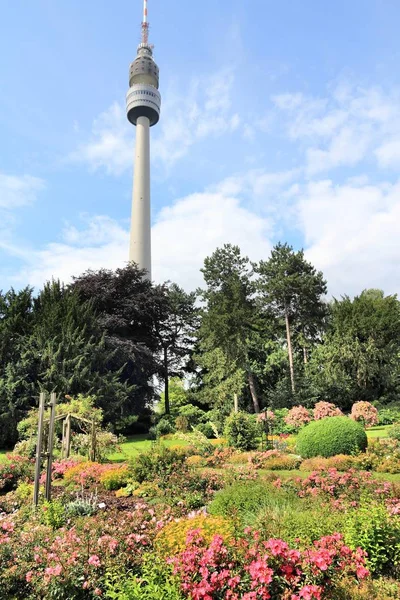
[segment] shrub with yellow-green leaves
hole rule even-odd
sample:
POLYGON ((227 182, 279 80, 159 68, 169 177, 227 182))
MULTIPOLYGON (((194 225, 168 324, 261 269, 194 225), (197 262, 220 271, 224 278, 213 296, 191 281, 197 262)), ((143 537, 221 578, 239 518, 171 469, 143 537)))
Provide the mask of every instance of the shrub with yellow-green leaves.
POLYGON ((233 524, 230 520, 220 516, 210 516, 202 514, 192 517, 170 522, 161 530, 157 536, 155 546, 158 553, 163 556, 172 556, 178 554, 184 550, 186 546, 186 540, 188 532, 194 530, 198 530, 207 543, 210 543, 215 535, 220 535, 227 541, 233 538, 234 531, 233 524))

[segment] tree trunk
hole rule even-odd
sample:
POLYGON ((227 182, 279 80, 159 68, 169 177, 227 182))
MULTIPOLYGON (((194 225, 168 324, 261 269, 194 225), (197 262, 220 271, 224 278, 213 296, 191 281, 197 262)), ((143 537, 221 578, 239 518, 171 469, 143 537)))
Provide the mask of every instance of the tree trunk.
POLYGON ((306 347, 304 345, 303 350, 304 365, 305 364, 307 364, 308 360, 308 351, 306 347))
POLYGON ((285 311, 285 319, 287 339, 288 351, 289 362, 290 372, 291 384, 292 392, 295 393, 294 369, 293 362, 293 356, 290 331, 289 318, 287 311, 286 309, 285 311))
POLYGON ((248 374, 248 379, 250 390, 251 395, 252 397, 255 413, 259 413, 260 411, 259 403, 256 388, 253 374, 249 371, 248 374))
POLYGON ((305 344, 306 340, 305 332, 303 328, 303 354, 304 364, 307 364, 308 360, 308 350, 305 344))
POLYGON ((166 346, 164 349, 164 384, 165 406, 165 414, 169 415, 170 413, 169 392, 169 381, 168 360, 168 352, 166 346))
POLYGON ((237 393, 234 393, 234 412, 237 413, 238 411, 238 397, 237 393))

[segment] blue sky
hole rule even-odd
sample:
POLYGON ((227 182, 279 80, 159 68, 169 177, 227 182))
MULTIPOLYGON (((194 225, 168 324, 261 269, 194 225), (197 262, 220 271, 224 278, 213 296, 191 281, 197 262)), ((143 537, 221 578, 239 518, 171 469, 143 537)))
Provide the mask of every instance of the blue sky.
MULTIPOLYGON (((400 6, 396 0, 338 0, 330 3, 317 0, 228 0, 193 2, 149 0, 151 37, 160 71, 161 121, 152 131, 153 277, 158 281, 173 279, 190 290, 202 282, 199 271, 205 256, 225 242, 237 243, 253 259, 266 258, 272 245, 280 240, 305 248, 308 258, 325 273, 331 294, 356 293, 367 287, 381 287, 388 293, 399 292, 400 226, 400 88, 398 27, 400 6)), ((30 284, 37 287, 53 276, 66 280, 90 268, 123 266, 127 259, 135 129, 126 120, 124 109, 129 63, 134 59, 140 35, 142 1, 68 0, 0 0, 0 57, 0 290, 30 284)))

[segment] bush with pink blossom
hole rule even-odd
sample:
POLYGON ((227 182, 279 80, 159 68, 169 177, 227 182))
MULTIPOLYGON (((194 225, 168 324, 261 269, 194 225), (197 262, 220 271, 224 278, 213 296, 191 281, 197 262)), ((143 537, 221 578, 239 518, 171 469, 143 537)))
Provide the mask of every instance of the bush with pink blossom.
POLYGON ((370 574, 365 565, 365 553, 359 548, 353 551, 345 545, 342 534, 335 534, 316 541, 312 547, 302 551, 290 548, 282 539, 270 539, 264 542, 260 541, 257 531, 247 530, 248 537, 238 539, 228 545, 221 536, 216 535, 210 543, 206 543, 200 532, 196 529, 188 534, 186 549, 177 556, 171 559, 175 574, 181 578, 183 592, 193 600, 259 600, 263 599, 286 600, 322 600, 335 586, 337 581, 348 575, 362 580, 370 574))
POLYGON ((99 513, 94 517, 86 517, 55 531, 50 527, 40 524, 33 518, 29 528, 18 526, 9 518, 0 519, 0 589, 4 598, 33 599, 39 598, 49 600, 55 598, 60 600, 87 599, 103 595, 107 570, 127 572, 140 566, 144 556, 152 547, 156 536, 165 523, 171 519, 171 512, 164 507, 153 508, 143 503, 138 503, 132 511, 116 511, 99 513))
POLYGON ((351 419, 361 422, 366 427, 370 427, 378 424, 378 411, 371 403, 364 401, 358 401, 353 404, 350 416, 351 419))
POLYGON ((313 415, 315 420, 319 420, 323 419, 327 417, 342 416, 343 414, 341 410, 336 406, 332 403, 330 403, 325 401, 321 401, 316 403, 313 411, 313 415))
POLYGON ((311 421, 312 417, 309 410, 303 406, 295 406, 290 409, 284 420, 286 424, 296 429, 300 429, 304 425, 311 421))
POLYGON ((0 464, 0 491, 4 492, 13 489, 17 487, 19 480, 31 480, 33 476, 34 465, 34 461, 24 456, 16 455, 10 453, 6 455, 6 459, 4 463, 0 464))

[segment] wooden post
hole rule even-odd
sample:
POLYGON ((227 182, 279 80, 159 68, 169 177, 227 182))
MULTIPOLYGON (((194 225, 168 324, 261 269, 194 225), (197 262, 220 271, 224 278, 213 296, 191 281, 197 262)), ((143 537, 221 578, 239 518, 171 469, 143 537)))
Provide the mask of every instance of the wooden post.
POLYGON ((90 453, 91 455, 90 459, 94 462, 96 459, 96 422, 94 421, 92 422, 91 441, 91 451, 90 453))
POLYGON ((66 426, 65 447, 65 458, 69 458, 70 454, 71 431, 71 416, 69 413, 66 418, 66 426))
POLYGON ((237 393, 234 393, 234 412, 237 413, 238 411, 238 397, 237 393))
POLYGON ((66 420, 64 419, 62 423, 62 433, 61 452, 61 459, 65 459, 66 449, 65 445, 66 441, 66 420))
POLYGON ((56 395, 53 391, 50 398, 50 416, 49 429, 47 457, 47 468, 46 479, 45 496, 48 501, 52 500, 51 499, 51 487, 52 467, 52 463, 54 440, 55 419, 56 399, 56 395))
POLYGON ((38 428, 36 451, 36 461, 35 465, 34 486, 34 492, 33 503, 35 507, 38 505, 39 493, 39 486, 40 476, 42 457, 42 449, 43 427, 44 412, 45 396, 45 392, 40 392, 39 403, 38 428))

